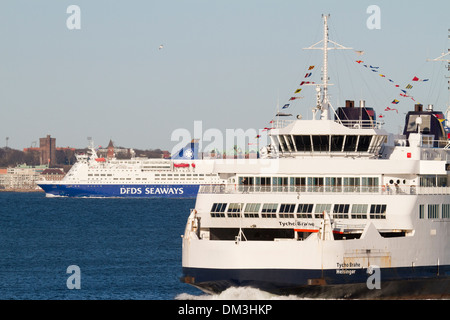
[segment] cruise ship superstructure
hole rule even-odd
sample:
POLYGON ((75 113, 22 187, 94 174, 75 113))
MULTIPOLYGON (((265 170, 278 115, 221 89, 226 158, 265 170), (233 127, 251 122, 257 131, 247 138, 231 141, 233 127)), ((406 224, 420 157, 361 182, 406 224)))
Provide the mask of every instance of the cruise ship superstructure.
POLYGON ((98 157, 95 149, 91 146, 89 154, 76 154, 77 161, 61 181, 42 181, 37 183, 46 193, 48 197, 56 196, 71 197, 124 197, 147 198, 195 198, 201 184, 221 183, 222 181, 217 174, 212 172, 213 160, 198 159, 198 141, 193 141, 173 155, 171 159, 154 159, 138 157, 127 159, 108 158, 98 157))
MULTIPOLYGON (((316 110, 321 119, 275 122, 270 134, 271 143, 261 159, 223 161, 214 166, 214 171, 227 183, 218 185, 205 185, 200 188, 195 207, 188 218, 182 244, 183 281, 210 293, 222 291, 230 287, 253 287, 280 294, 293 294, 310 297, 344 298, 417 296, 438 297, 450 295, 450 174, 450 153, 448 135, 443 125, 444 115, 429 106, 416 105, 406 116, 403 135, 393 135, 382 129, 374 110, 365 106, 364 101, 356 103, 349 101, 332 115, 326 94, 326 83, 316 87, 318 94, 316 110)), ((324 44, 328 41, 327 16, 324 20, 324 44)))

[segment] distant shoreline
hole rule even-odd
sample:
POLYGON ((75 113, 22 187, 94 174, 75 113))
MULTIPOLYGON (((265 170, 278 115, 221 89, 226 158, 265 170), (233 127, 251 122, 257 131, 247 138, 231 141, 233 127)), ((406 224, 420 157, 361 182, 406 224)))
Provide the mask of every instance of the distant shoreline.
POLYGON ((0 189, 0 192, 8 192, 21 193, 38 192, 45 192, 41 189, 0 189))

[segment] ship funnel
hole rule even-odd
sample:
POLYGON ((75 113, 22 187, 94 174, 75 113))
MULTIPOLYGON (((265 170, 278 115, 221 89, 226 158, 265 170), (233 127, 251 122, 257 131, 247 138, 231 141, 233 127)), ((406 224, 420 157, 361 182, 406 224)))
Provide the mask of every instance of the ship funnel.
POLYGON ((429 104, 427 108, 428 113, 429 112, 432 112, 433 110, 433 105, 431 104, 429 104))

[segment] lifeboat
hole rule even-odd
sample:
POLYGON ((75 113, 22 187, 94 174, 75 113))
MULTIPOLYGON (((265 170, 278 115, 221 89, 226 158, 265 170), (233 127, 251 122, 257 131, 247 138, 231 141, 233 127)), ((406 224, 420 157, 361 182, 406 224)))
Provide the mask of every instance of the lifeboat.
POLYGON ((106 162, 106 159, 104 158, 96 158, 95 161, 100 162, 106 162))

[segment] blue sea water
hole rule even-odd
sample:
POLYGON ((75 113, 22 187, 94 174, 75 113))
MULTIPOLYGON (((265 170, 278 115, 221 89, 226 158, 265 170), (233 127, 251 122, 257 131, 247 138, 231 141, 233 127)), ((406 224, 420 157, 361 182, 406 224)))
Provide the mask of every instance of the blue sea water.
POLYGON ((0 299, 30 299, 34 300, 49 299, 55 300, 82 299, 172 300, 181 295, 195 296, 201 294, 199 290, 180 282, 181 270, 181 238, 190 209, 195 205, 195 199, 132 199, 46 198, 43 193, 12 193, 0 192, 0 299), (80 268, 80 289, 68 289, 67 281, 73 272, 67 273, 67 268, 74 264, 80 268))

